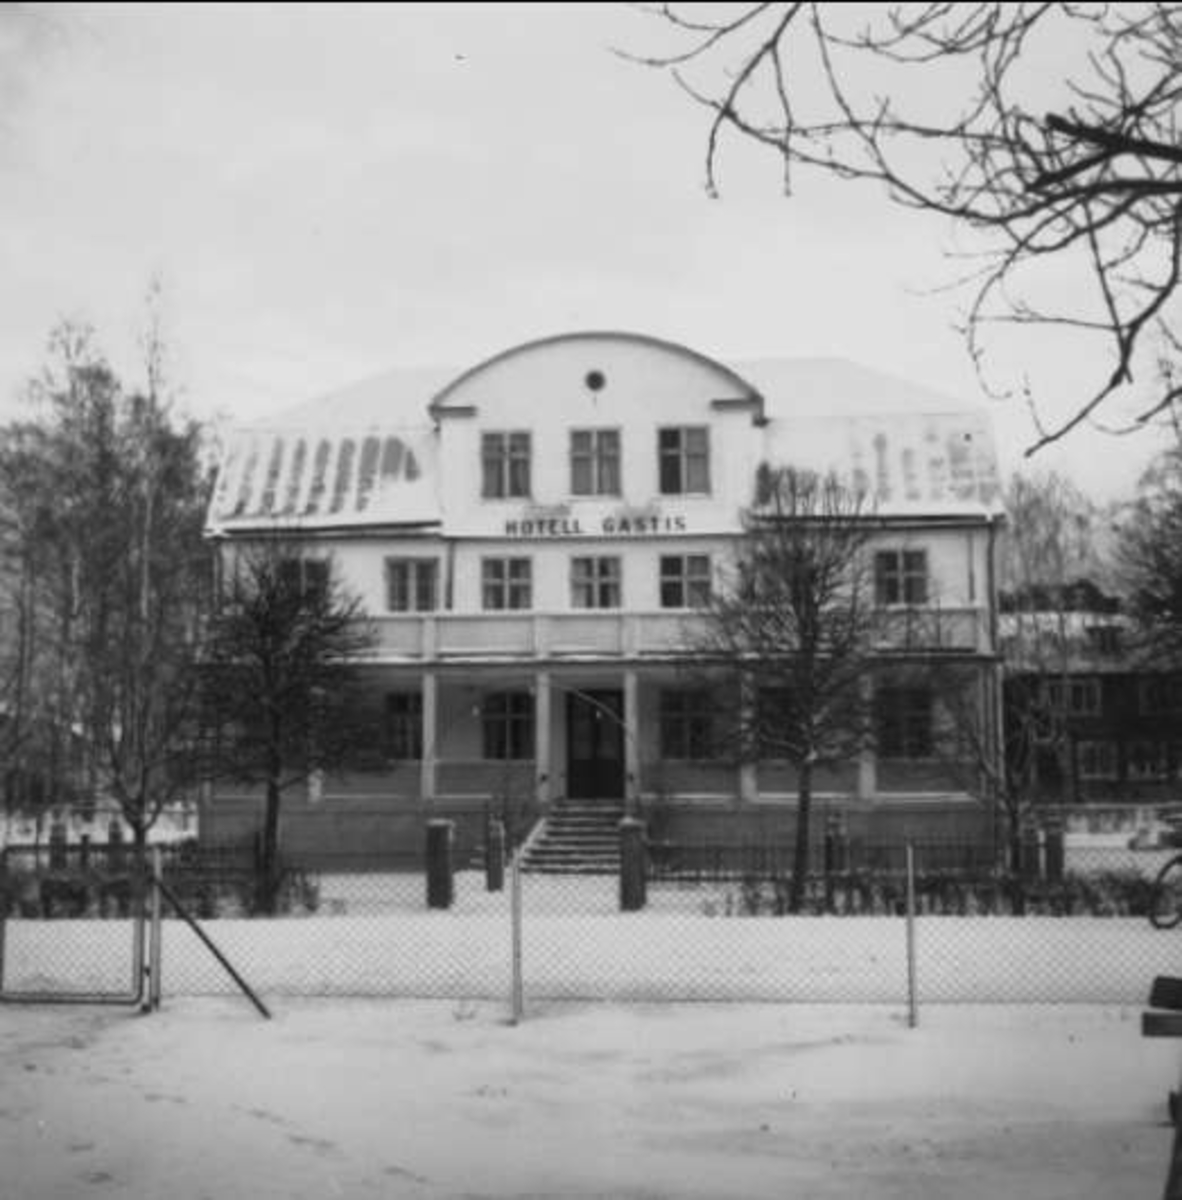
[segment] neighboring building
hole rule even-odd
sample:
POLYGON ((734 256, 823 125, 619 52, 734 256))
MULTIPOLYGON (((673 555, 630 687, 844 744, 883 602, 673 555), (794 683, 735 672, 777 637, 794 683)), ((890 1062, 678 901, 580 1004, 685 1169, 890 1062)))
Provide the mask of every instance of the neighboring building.
POLYGON ((1072 830, 1119 834, 1156 828, 1162 806, 1182 807, 1182 673, 1138 646, 1135 628, 1117 601, 1086 580, 1080 580, 1063 593, 1035 589, 1022 596, 1003 596, 998 627, 1006 674, 1006 709, 1013 729, 1023 720, 1040 727, 1031 760, 1035 796, 1040 805, 1064 808, 1072 830))
MULTIPOLYGON (((662 806, 684 836, 739 841, 790 833, 795 783, 786 763, 739 764, 724 760, 707 733, 711 699, 689 670, 684 629, 734 549, 759 463, 833 470, 874 495, 876 594, 885 612, 939 614, 939 655, 960 659, 975 672, 985 711, 997 712, 993 552, 1002 512, 991 426, 985 412, 843 361, 810 360, 724 365, 682 346, 628 333, 576 333, 520 345, 451 378, 420 372, 396 373, 296 410, 280 425, 239 430, 228 440, 207 527, 226 555, 260 537, 290 537, 295 555, 332 557, 346 585, 361 598, 381 635, 365 670, 386 716, 388 770, 313 782, 283 810, 287 845, 418 849, 425 816, 455 816, 465 841, 476 840, 484 805, 505 797, 533 800, 544 809, 572 799, 662 806)), ((939 756, 934 695, 909 673, 893 675, 899 635, 886 620, 875 680, 881 712, 879 748, 817 780, 819 810, 839 808, 864 828, 981 829, 985 814, 939 756)), ((212 837, 236 836, 257 823, 258 799, 222 788, 210 798, 203 828, 212 837)))

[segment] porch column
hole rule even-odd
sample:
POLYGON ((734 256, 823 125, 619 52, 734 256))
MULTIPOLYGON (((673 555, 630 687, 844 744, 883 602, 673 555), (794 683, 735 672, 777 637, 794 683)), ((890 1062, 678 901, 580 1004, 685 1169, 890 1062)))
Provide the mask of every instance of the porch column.
MULTIPOLYGON (((744 752, 738 770, 738 795, 741 803, 755 803, 759 797, 758 774, 758 763, 749 758, 744 752)), ((756 700, 752 683, 746 676, 742 676, 739 683, 740 725, 741 745, 755 744, 753 739, 746 736, 752 725, 756 700)))
POLYGON ((641 767, 639 749, 639 698, 638 675, 633 668, 624 671, 624 754, 625 776, 625 809, 628 814, 634 813, 641 788, 641 767))
MULTIPOLYGON (((857 768, 856 796, 859 801, 868 801, 873 799, 877 790, 877 766, 876 753, 872 745, 865 745, 859 753, 857 768)), ((873 719, 875 699, 875 682, 868 673, 860 679, 861 700, 869 717, 873 719)))
POLYGON ((552 700, 551 677, 549 671, 538 671, 535 677, 535 775, 536 800, 542 809, 547 809, 553 792, 551 783, 552 765, 551 756, 552 700))
POLYGON ((422 748, 420 794, 422 802, 428 806, 432 805, 436 796, 437 732, 437 677, 433 671, 424 671, 421 681, 422 733, 422 748))

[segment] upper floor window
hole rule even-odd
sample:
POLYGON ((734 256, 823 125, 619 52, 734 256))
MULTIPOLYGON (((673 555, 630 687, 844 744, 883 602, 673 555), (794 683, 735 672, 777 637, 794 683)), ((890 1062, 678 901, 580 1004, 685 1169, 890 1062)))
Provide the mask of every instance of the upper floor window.
POLYGON ((385 560, 386 583, 386 607, 389 612, 423 612, 435 610, 438 606, 437 588, 438 572, 438 560, 421 558, 389 558, 385 560))
POLYGON ((1126 766, 1129 779, 1136 780, 1168 778, 1170 772, 1168 748, 1164 742, 1136 740, 1128 744, 1126 754, 1126 766))
POLYGON ((662 428, 658 432, 659 492, 664 495, 687 494, 707 494, 710 490, 708 429, 704 426, 662 428))
POLYGON ((705 607, 710 603, 711 577, 710 557, 705 555, 660 556, 660 603, 663 608, 705 607))
POLYGON ((601 557, 576 557, 571 560, 571 603, 573 608, 619 608, 621 604, 621 562, 617 556, 601 557))
POLYGON ((888 687, 879 688, 876 698, 877 749, 879 756, 886 758, 927 758, 933 755, 933 705, 931 689, 924 687, 888 687))
POLYGON ((532 605, 532 564, 529 558, 487 558, 482 561, 482 607, 487 610, 516 609, 529 609, 532 605))
POLYGON ((617 496, 621 494, 620 450, 620 435, 617 430, 603 429, 572 430, 570 447, 571 469, 571 492, 576 495, 608 495, 617 496))
POLYGON ((528 692, 512 691, 489 694, 485 697, 482 706, 483 758, 498 760, 516 760, 529 759, 534 756, 534 716, 532 696, 528 692))
POLYGON ((1104 740, 1081 740, 1076 743, 1077 761, 1079 776, 1086 779, 1103 778, 1115 779, 1118 773, 1117 750, 1115 742, 1104 740))
POLYGON ((1085 632, 1089 648, 1103 655, 1115 655, 1121 652, 1120 628, 1112 623, 1105 625, 1091 625, 1086 627, 1085 632))
POLYGON ((1049 679, 1045 685, 1045 702, 1049 707, 1058 712, 1076 716, 1097 715, 1101 709, 1101 692, 1099 680, 1094 678, 1049 679))
POLYGON ((482 497, 489 498, 529 497, 530 490, 531 434, 525 431, 493 432, 483 434, 481 448, 482 472, 482 497))
POLYGON ((388 756, 395 760, 418 760, 422 758, 423 733, 422 716, 422 698, 419 692, 402 692, 386 695, 386 747, 388 756))
POLYGON ((323 601, 327 594, 329 583, 329 563, 324 559, 289 557, 280 560, 277 568, 279 585, 285 593, 293 594, 297 593, 305 598, 323 601))
POLYGON ((1139 682, 1139 710, 1142 715, 1162 715, 1176 713, 1182 710, 1182 677, 1162 675, 1144 677, 1139 682))
POLYGON ((660 755, 665 759, 706 759, 714 756, 713 719, 712 695, 708 689, 662 689, 659 696, 660 755))
POLYGON ((880 605, 922 605, 927 603, 928 593, 928 574, 927 555, 925 550, 886 550, 876 552, 874 561, 875 571, 875 602, 880 605))

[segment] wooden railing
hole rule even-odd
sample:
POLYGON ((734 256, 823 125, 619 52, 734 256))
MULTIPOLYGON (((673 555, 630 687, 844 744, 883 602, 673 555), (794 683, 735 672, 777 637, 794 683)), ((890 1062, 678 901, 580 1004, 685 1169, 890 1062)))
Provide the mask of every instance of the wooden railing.
MULTIPOLYGON (((674 656, 692 652, 698 618, 690 612, 497 612, 384 615, 372 619, 379 637, 375 652, 380 658, 416 661, 441 661, 480 658, 530 659, 590 655, 607 657, 674 656)), ((991 651, 987 613, 976 608, 908 610, 883 610, 873 641, 875 649, 986 653, 991 651)))

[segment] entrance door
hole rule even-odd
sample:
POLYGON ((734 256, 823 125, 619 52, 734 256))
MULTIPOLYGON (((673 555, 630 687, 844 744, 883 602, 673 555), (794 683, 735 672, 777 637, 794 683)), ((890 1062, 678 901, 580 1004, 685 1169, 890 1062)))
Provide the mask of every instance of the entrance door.
POLYGON ((624 737, 623 692, 618 690, 597 690, 567 694, 567 754, 568 796, 577 799, 618 799, 624 796, 624 737))

